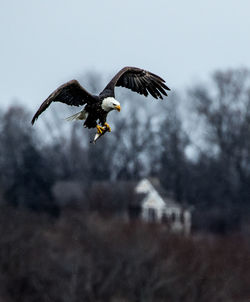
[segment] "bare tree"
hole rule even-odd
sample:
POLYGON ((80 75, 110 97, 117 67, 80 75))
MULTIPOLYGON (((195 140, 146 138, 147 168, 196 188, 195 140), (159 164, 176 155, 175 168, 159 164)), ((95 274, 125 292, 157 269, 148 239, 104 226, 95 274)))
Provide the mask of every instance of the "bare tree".
POLYGON ((34 133, 29 125, 29 115, 25 110, 20 107, 11 107, 3 116, 1 120, 0 142, 1 156, 0 168, 1 170, 1 178, 0 180, 4 189, 4 195, 6 200, 17 206, 28 206, 34 209, 53 209, 53 204, 51 203, 50 186, 53 179, 53 173, 48 168, 46 157, 43 156, 38 147, 34 133))
POLYGON ((245 69, 237 69, 224 72, 216 72, 212 79, 212 84, 210 88, 202 86, 194 88, 191 92, 195 110, 199 116, 203 130, 203 137, 202 149, 204 150, 200 157, 199 163, 203 167, 204 171, 203 176, 201 169, 199 173, 204 194, 202 194, 203 198, 212 205, 220 205, 224 208, 231 209, 230 220, 236 219, 238 214, 250 210, 249 197, 250 165, 250 143, 249 139, 250 123, 250 72, 245 69))
POLYGON ((170 103, 165 104, 165 115, 163 119, 160 124, 159 131, 158 135, 160 139, 159 147, 160 151, 159 166, 158 174, 159 173, 161 182, 168 191, 173 194, 175 199, 181 202, 185 200, 186 196, 187 164, 188 165, 186 156, 185 151, 189 143, 189 139, 186 133, 185 134, 183 123, 179 112, 178 105, 178 101, 177 96, 170 103))

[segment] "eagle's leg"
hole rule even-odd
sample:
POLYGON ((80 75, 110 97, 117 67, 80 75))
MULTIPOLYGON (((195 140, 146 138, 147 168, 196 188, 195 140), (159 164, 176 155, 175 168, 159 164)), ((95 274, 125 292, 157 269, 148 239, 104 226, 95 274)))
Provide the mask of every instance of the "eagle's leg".
POLYGON ((107 122, 105 122, 104 126, 106 127, 109 132, 111 132, 111 128, 107 122))
POLYGON ((97 124, 96 126, 97 130, 98 133, 101 134, 102 134, 105 129, 105 128, 97 124))

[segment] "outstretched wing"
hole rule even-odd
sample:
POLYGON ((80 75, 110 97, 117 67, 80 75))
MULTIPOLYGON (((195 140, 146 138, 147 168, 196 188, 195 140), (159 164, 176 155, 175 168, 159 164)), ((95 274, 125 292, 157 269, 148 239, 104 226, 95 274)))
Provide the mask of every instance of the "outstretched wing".
POLYGON ((34 124, 34 123, 38 118, 41 113, 47 109, 52 102, 60 102, 64 103, 68 105, 79 106, 84 104, 95 100, 94 96, 88 92, 79 84, 77 80, 72 80, 62 85, 49 95, 49 97, 43 102, 31 121, 32 125, 34 124))
POLYGON ((148 71, 139 68, 133 67, 125 67, 119 71, 112 79, 105 88, 103 92, 106 90, 111 90, 114 95, 114 90, 115 86, 121 86, 132 90, 147 97, 149 92, 154 98, 159 99, 157 98, 163 99, 162 95, 167 96, 166 90, 170 90, 164 83, 166 82, 160 77, 148 71))

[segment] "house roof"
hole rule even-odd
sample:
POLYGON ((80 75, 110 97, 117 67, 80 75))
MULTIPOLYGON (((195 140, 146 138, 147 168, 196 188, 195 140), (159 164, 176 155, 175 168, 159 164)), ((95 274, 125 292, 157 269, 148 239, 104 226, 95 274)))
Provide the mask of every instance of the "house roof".
POLYGON ((167 206, 176 207, 180 207, 180 205, 171 198, 163 188, 160 183, 159 179, 157 178, 144 178, 146 179, 142 179, 138 184, 139 185, 144 182, 145 184, 149 182, 152 187, 164 201, 164 202, 167 206))

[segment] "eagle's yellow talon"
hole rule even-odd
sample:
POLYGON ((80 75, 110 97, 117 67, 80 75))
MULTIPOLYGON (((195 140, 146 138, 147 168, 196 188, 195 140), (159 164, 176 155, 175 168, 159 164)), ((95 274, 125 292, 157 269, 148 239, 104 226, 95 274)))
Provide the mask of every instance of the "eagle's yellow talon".
POLYGON ((100 134, 102 134, 104 130, 104 128, 99 125, 97 125, 96 128, 97 128, 97 132, 100 134))
POLYGON ((105 122, 104 126, 106 127, 109 132, 111 132, 111 128, 108 123, 105 122))

